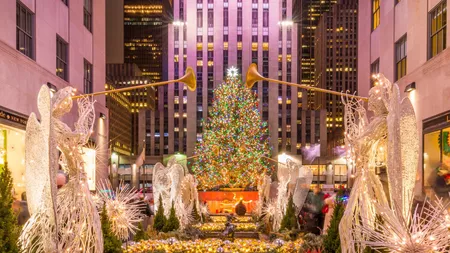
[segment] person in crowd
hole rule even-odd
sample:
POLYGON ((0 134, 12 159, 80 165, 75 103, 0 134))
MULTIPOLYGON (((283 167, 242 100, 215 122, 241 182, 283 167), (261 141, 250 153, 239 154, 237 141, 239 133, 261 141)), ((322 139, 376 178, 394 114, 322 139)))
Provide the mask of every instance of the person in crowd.
POLYGON ((307 222, 308 231, 316 234, 320 234, 324 224, 324 215, 323 211, 324 203, 324 198, 325 196, 321 189, 319 185, 316 185, 313 191, 308 194, 307 201, 305 207, 309 217, 309 222, 307 222))
POLYGON ((21 201, 15 200, 13 203, 13 209, 18 218, 18 225, 22 226, 23 225, 27 222, 30 217, 30 213, 29 212, 27 203, 26 194, 24 191, 21 195, 21 201))
POLYGON ((152 214, 150 207, 148 203, 149 202, 145 200, 144 196, 140 196, 140 198, 139 200, 142 207, 142 213, 144 216, 142 223, 144 231, 146 231, 150 220, 150 218, 152 214))

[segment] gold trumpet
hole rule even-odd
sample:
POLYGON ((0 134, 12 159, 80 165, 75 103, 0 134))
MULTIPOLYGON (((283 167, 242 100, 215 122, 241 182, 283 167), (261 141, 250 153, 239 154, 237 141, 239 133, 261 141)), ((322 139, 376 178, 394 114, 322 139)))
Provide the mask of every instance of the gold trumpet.
POLYGON ((186 71, 185 75, 178 79, 155 83, 133 86, 117 89, 111 90, 107 90, 88 94, 84 94, 71 97, 73 98, 71 99, 77 99, 88 96, 95 96, 104 94, 115 93, 131 90, 150 87, 165 85, 170 83, 181 82, 187 85, 188 89, 191 91, 195 91, 196 89, 196 79, 195 74, 192 68, 188 67, 186 71))
POLYGON ((257 65, 253 62, 249 67, 247 72, 246 79, 246 87, 250 89, 251 88, 252 88, 255 83, 259 81, 265 81, 277 83, 286 85, 293 86, 303 89, 320 92, 337 95, 340 96, 346 96, 352 98, 360 99, 367 102, 369 98, 365 97, 359 96, 340 92, 324 89, 306 85, 287 82, 269 78, 264 77, 259 73, 257 69, 257 65))

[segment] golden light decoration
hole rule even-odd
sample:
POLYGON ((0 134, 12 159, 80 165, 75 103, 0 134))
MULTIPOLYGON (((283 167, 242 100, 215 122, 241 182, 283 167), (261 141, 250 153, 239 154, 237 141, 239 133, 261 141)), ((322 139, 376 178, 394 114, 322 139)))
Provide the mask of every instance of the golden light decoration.
MULTIPOLYGON (((225 230, 225 224, 223 223, 203 223, 205 224, 195 225, 193 226, 204 232, 221 232, 225 230)), ((235 225, 235 231, 239 232, 250 231, 255 231, 256 229, 256 224, 254 223, 247 223, 233 222, 233 225, 235 225)))
POLYGON ((153 240, 143 241, 125 249, 123 253, 164 252, 168 253, 183 252, 187 253, 212 252, 218 252, 218 248, 222 248, 223 252, 244 253, 269 252, 290 253, 299 252, 303 242, 302 240, 298 240, 291 242, 287 242, 282 245, 272 242, 267 242, 254 239, 236 239, 232 242, 228 241, 223 241, 219 239, 210 239, 190 241, 176 241, 168 239, 170 240, 153 240))
POLYGON ((120 183, 119 187, 114 191, 109 181, 104 181, 99 184, 99 197, 98 202, 100 207, 103 207, 103 203, 105 203, 106 212, 111 223, 111 229, 113 233, 121 239, 125 240, 129 238, 129 231, 134 235, 137 229, 136 224, 142 221, 143 217, 142 210, 144 207, 141 201, 139 201, 138 194, 134 189, 127 184, 120 183))

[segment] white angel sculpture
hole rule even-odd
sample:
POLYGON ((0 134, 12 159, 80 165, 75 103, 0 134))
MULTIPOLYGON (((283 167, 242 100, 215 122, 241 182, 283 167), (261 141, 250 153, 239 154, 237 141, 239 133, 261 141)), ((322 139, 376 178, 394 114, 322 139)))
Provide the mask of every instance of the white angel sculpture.
MULTIPOLYGON (((161 197, 166 216, 170 215, 170 209, 173 203, 174 205, 179 194, 181 189, 181 183, 184 177, 184 170, 183 166, 177 163, 175 157, 169 160, 167 167, 160 163, 158 163, 154 166, 153 173, 153 192, 155 197, 155 201, 159 201, 160 196, 161 197)), ((155 211, 157 211, 157 206, 155 206, 155 211)))
POLYGON ((392 84, 382 76, 378 75, 378 85, 369 90, 369 102, 368 109, 375 114, 370 122, 361 101, 351 99, 346 96, 341 96, 345 107, 345 123, 346 133, 345 138, 348 146, 351 147, 355 162, 356 176, 346 210, 340 224, 340 235, 342 252, 361 252, 365 246, 362 242, 367 241, 368 233, 363 233, 356 227, 374 227, 376 222, 377 214, 374 203, 384 206, 390 206, 379 179, 375 174, 375 167, 385 164, 388 172, 389 196, 391 206, 406 219, 410 214, 411 203, 418 159, 418 140, 417 129, 414 111, 408 97, 401 101, 397 84, 392 84))
POLYGON ((26 172, 28 199, 30 204, 31 218, 25 225, 19 240, 22 252, 58 252, 76 250, 97 253, 103 252, 103 241, 99 216, 95 205, 91 197, 87 184, 82 155, 82 147, 86 145, 93 128, 94 120, 94 102, 85 97, 77 101, 79 117, 73 130, 61 121, 61 117, 71 110, 73 102, 71 97, 73 90, 70 86, 58 91, 50 100, 50 91, 44 85, 39 92, 38 107, 41 114, 41 124, 37 121, 35 115, 31 114, 26 133, 26 172), (64 171, 69 175, 69 182, 56 193, 56 171, 58 167, 58 160, 57 147, 61 152, 59 162, 64 171))

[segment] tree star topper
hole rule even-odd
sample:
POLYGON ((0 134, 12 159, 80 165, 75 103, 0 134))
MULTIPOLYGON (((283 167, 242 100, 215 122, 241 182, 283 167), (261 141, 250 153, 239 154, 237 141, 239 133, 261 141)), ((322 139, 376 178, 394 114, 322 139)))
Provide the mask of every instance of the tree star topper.
POLYGON ((227 76, 230 78, 234 78, 238 76, 238 69, 235 67, 233 66, 227 69, 227 76))

